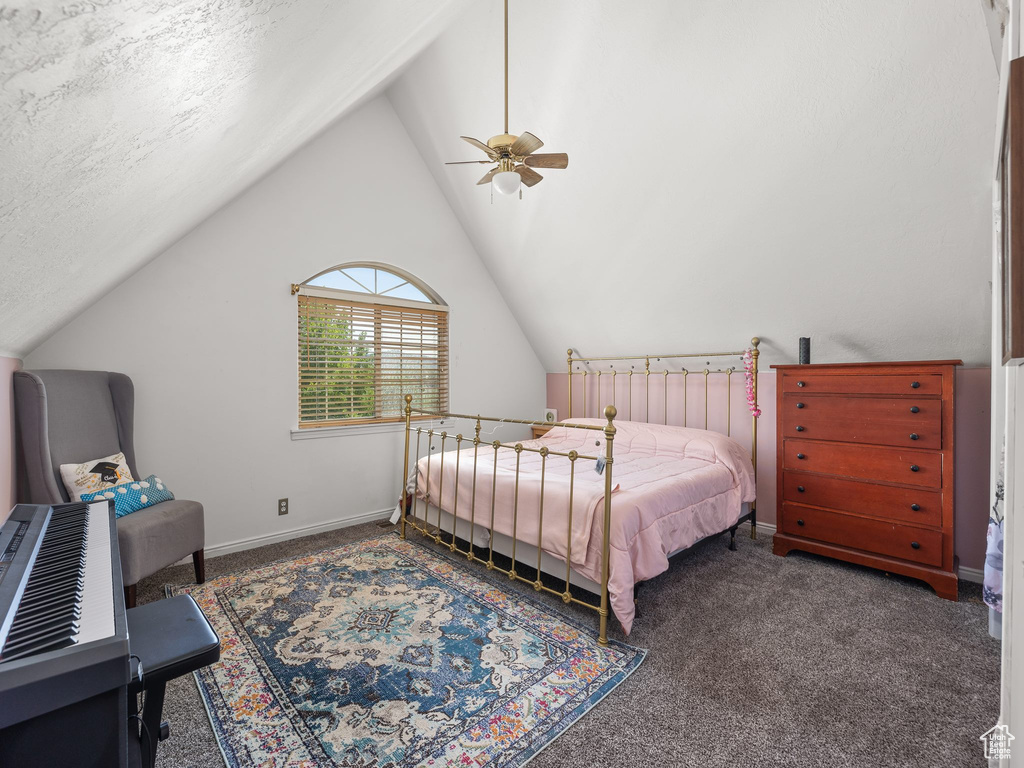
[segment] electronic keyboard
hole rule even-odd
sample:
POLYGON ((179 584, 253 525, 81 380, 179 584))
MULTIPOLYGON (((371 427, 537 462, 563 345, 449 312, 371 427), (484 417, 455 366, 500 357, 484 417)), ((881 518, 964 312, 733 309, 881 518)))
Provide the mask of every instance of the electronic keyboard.
POLYGON ((33 765, 45 755, 53 755, 47 765, 126 766, 128 725, 127 690, 132 672, 113 502, 103 502, 44 505, 17 505, 0 530, 0 765, 33 765))
POLYGON ((22 657, 110 637, 115 634, 110 559, 111 555, 108 502, 89 504, 70 504, 52 508, 49 514, 35 514, 38 521, 34 530, 33 520, 11 520, 0 534, 0 570, 0 606, 7 610, 0 628, 0 664, 22 657), (25 570, 5 568, 13 562, 24 546, 33 549, 24 553, 25 570), (16 583, 7 584, 7 576, 14 577, 21 576, 16 583))

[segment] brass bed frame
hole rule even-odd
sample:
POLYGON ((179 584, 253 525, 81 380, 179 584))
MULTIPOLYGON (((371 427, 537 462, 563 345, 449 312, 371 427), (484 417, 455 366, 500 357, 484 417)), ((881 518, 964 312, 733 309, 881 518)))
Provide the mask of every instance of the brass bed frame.
MULTIPOLYGON (((604 425, 562 424, 558 427, 604 432, 605 440, 603 518, 602 526, 600 604, 575 597, 570 589, 572 540, 573 494, 577 461, 600 461, 598 456, 526 446, 520 441, 506 444, 498 440, 488 443, 480 438, 483 422, 532 426, 552 426, 545 422, 434 411, 412 408, 413 395, 405 395, 405 445, 400 512, 400 535, 404 540, 410 527, 429 539, 474 562, 506 575, 509 579, 529 584, 537 591, 555 595, 567 604, 576 604, 599 613, 599 645, 607 646, 609 559, 615 428, 616 375, 628 378, 627 418, 632 421, 634 365, 643 360, 645 403, 645 422, 650 420, 650 377, 662 376, 664 393, 663 422, 668 423, 668 378, 676 374, 683 377, 683 425, 687 415, 687 376, 698 375, 704 378, 704 429, 708 429, 709 377, 717 374, 727 377, 726 434, 732 435, 732 377, 736 366, 698 371, 678 370, 651 370, 651 362, 702 358, 706 359, 743 357, 746 351, 637 356, 574 358, 572 348, 568 352, 568 418, 587 418, 587 375, 597 380, 596 400, 601 397, 601 376, 612 379, 612 402, 603 408, 604 425), (410 456, 415 431, 415 467, 421 459, 422 436, 427 436, 427 486, 423 495, 429 497, 429 470, 435 437, 440 440, 440 463, 438 502, 442 499, 446 442, 455 441, 456 479, 464 441, 473 446, 473 467, 468 545, 464 550, 456 533, 458 521, 458 491, 454 495, 451 531, 442 530, 441 507, 437 507, 437 525, 428 522, 429 500, 423 499, 423 518, 417 515, 420 498, 417 471, 415 493, 408 492, 410 456), (568 534, 564 590, 553 589, 542 582, 542 545, 545 473, 549 459, 569 461, 568 534), (516 541, 532 546, 530 542, 518 538, 519 463, 523 452, 537 453, 541 456, 540 489, 536 541, 537 557, 535 578, 529 578, 516 571, 516 541), (494 561, 494 513, 498 455, 501 450, 516 452, 516 462, 513 504, 510 568, 503 568, 494 561), (488 446, 493 453, 492 483, 489 524, 477 520, 476 500, 477 468, 483 447, 485 458, 488 446), (474 437, 470 440, 459 433, 453 436, 432 427, 412 426, 414 414, 421 418, 466 420, 474 423, 474 437), (573 412, 573 376, 582 377, 582 416, 573 412), (487 548, 473 544, 476 526, 489 533, 487 548), (609 364, 609 371, 587 370, 592 363, 609 364), (632 364, 628 370, 619 371, 614 364, 632 364)), ((756 501, 751 503, 750 511, 730 527, 730 549, 735 549, 735 531, 744 520, 751 522, 751 538, 756 539, 756 501)), ((759 338, 751 339, 751 365, 754 409, 757 403, 757 368, 759 338)), ((757 454, 757 415, 752 416, 751 454, 756 482, 757 454)))

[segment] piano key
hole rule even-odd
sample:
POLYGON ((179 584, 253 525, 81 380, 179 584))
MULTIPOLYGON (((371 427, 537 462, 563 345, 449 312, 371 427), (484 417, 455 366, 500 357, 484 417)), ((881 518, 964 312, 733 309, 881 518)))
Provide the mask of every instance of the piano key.
POLYGON ((3 657, 4 662, 11 661, 28 656, 60 649, 76 644, 74 637, 54 637, 49 642, 23 648, 16 652, 10 653, 5 653, 3 657))
POLYGON ((84 537, 80 534, 79 536, 70 538, 68 541, 57 543, 53 547, 48 547, 40 552, 39 558, 46 560, 61 556, 63 554, 70 551, 79 551, 83 549, 84 541, 84 537))
POLYGON ((65 562, 48 564, 37 571, 33 568, 33 575, 42 576, 70 568, 80 569, 84 566, 85 556, 85 552, 78 554, 78 557, 66 563, 65 562))
POLYGON ((26 648, 38 647, 59 638, 74 638, 74 634, 71 630, 70 622, 58 627, 40 630, 17 639, 12 640, 5 645, 5 651, 16 653, 26 648))
POLYGON ((70 599, 39 607, 27 612, 22 615, 20 611, 18 618, 12 625, 11 634, 24 627, 32 624, 41 619, 45 619, 55 616, 70 616, 79 617, 81 610, 78 599, 70 599))
POLYGON ((37 562, 33 569, 33 576, 37 570, 59 564, 63 562, 73 562, 77 559, 84 559, 86 547, 79 548, 60 553, 56 553, 52 556, 43 558, 37 562))
POLYGON ((79 624, 77 618, 68 616, 61 616, 48 619, 40 619, 32 625, 20 628, 16 631, 12 631, 8 638, 8 641, 12 646, 23 640, 57 631, 64 631, 69 636, 74 636, 79 630, 79 624))
POLYGON ((82 577, 80 573, 76 571, 68 572, 49 577, 33 586, 31 594, 48 595, 62 593, 78 587, 82 587, 82 577))
POLYGON ((52 595, 48 596, 42 595, 34 595, 28 599, 23 599, 19 608, 19 614, 23 611, 29 611, 55 603, 66 601, 80 602, 81 596, 81 590, 77 589, 64 594, 52 595))
POLYGON ((84 561, 85 553, 85 548, 76 549, 61 554, 39 560, 33 568, 32 576, 29 578, 35 577, 44 572, 63 565, 73 564, 79 561, 84 561))

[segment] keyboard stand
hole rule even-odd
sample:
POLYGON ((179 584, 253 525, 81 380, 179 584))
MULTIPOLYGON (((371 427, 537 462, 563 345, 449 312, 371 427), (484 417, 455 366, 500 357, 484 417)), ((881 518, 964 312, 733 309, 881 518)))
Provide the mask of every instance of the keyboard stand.
POLYGON ((138 734, 138 748, 129 745, 129 763, 144 768, 153 768, 156 762, 157 744, 169 736, 169 726, 161 721, 166 682, 216 662, 220 656, 220 640, 191 595, 180 595, 132 608, 127 611, 128 634, 132 653, 140 662, 133 665, 133 678, 129 688, 130 741, 138 734), (137 694, 146 693, 141 718, 142 727, 138 728, 137 694))

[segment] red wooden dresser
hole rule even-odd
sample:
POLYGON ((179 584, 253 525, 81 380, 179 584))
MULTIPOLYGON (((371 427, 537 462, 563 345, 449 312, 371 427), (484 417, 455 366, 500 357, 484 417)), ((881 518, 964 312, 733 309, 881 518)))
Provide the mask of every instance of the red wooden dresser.
POLYGON ((957 600, 957 563, 954 554, 954 370, 960 361, 771 366, 778 371, 777 392, 777 517, 774 552, 782 557, 795 548, 924 580, 943 598, 957 600))

